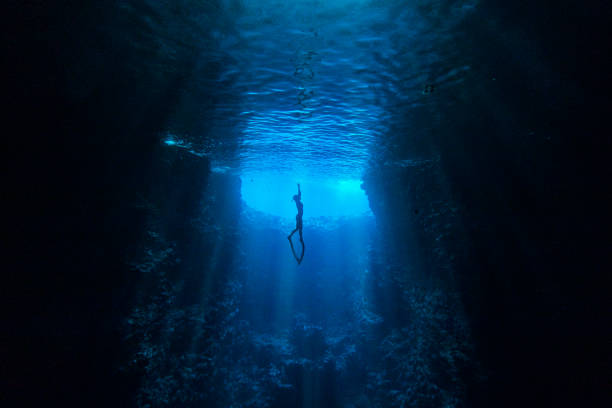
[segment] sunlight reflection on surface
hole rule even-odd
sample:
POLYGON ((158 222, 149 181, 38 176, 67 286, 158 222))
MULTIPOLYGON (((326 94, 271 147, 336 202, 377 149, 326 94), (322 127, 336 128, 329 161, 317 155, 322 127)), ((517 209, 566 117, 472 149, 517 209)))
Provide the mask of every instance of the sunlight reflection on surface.
POLYGON ((319 217, 343 217, 372 215, 367 197, 362 189, 360 180, 314 179, 296 180, 290 177, 272 173, 257 174, 241 175, 242 186, 241 190, 242 198, 246 204, 253 209, 271 215, 286 218, 294 218, 296 214, 296 206, 292 199, 293 195, 297 194, 297 182, 301 184, 302 198, 304 205, 304 219, 319 217))

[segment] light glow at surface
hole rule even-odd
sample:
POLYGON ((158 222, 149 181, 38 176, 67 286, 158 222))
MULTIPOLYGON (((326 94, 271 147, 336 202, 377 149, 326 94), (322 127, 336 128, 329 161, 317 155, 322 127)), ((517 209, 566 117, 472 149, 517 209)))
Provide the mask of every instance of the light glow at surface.
POLYGON ((304 207, 304 219, 319 217, 346 217, 372 215, 367 197, 362 189, 360 180, 348 180, 328 179, 316 180, 312 179, 300 180, 295 180, 290 177, 272 173, 241 175, 241 192, 243 201, 251 208, 266 214, 286 218, 294 218, 297 213, 296 206, 292 198, 297 192, 297 182, 301 184, 302 200, 304 207))

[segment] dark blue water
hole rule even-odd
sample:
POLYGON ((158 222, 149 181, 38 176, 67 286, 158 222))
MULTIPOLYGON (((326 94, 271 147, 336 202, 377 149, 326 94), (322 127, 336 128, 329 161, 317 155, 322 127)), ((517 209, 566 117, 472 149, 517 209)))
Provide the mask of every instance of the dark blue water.
MULTIPOLYGON (((363 406, 462 406, 467 393, 461 374, 468 366, 477 374, 480 365, 473 360, 470 333, 454 282, 439 283, 423 277, 416 241, 409 230, 393 244, 377 222, 362 183, 372 167, 419 170, 439 160, 434 154, 413 150, 403 141, 420 127, 398 113, 410 109, 434 109, 438 95, 435 86, 454 93, 470 73, 471 66, 457 55, 447 41, 453 30, 478 4, 472 1, 437 4, 355 1, 242 2, 238 8, 221 7, 228 24, 211 30, 212 49, 204 47, 198 61, 220 64, 213 75, 203 70, 194 74, 193 83, 205 82, 218 100, 207 114, 205 146, 201 147, 202 134, 182 128, 181 111, 191 107, 192 99, 181 102, 161 138, 168 149, 184 149, 211 159, 212 177, 239 177, 241 205, 233 222, 237 229, 228 249, 222 237, 213 245, 206 267, 197 273, 213 275, 218 268, 232 278, 222 286, 205 276, 197 304, 207 304, 204 298, 223 305, 216 328, 215 344, 208 349, 194 344, 176 355, 181 361, 175 369, 151 368, 139 395, 139 404, 163 405, 159 399, 185 403, 171 393, 178 387, 190 395, 203 395, 205 400, 218 399, 216 406, 350 407, 363 406), (304 243, 299 242, 297 233, 289 243, 286 236, 294 229, 296 209, 291 198, 300 182, 304 207, 304 243), (199 385, 157 382, 167 376, 196 376, 199 385), (230 251, 232 262, 223 261, 223 251, 230 251), (390 143, 389 134, 399 135, 390 143)), ((231 233, 230 225, 212 220, 220 234, 231 233)), ((138 355, 149 368, 161 357, 138 355)), ((155 352, 153 343, 138 353, 155 352)), ((439 222, 436 211, 426 216, 439 222)), ((453 273, 449 263, 444 274, 453 273)), ((443 221, 451 226, 452 216, 443 221)))
POLYGON ((9 261, 3 293, 6 326, 0 338, 0 404, 19 406, 352 408, 604 406, 610 333, 607 282, 610 248, 607 223, 610 169, 608 117, 607 6, 597 1, 500 2, 492 0, 114 0, 113 1, 8 2, 6 45, 8 112, 18 130, 6 135, 5 168, 9 261), (303 206, 303 230, 287 237, 296 226, 298 184, 303 206))

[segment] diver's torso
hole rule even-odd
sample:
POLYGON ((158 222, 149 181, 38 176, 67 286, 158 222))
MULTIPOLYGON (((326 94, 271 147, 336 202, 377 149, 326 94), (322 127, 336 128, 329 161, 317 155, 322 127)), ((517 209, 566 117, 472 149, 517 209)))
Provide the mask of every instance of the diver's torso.
POLYGON ((302 216, 303 214, 303 204, 300 200, 299 202, 296 202, 296 204, 298 212, 298 216, 302 216))

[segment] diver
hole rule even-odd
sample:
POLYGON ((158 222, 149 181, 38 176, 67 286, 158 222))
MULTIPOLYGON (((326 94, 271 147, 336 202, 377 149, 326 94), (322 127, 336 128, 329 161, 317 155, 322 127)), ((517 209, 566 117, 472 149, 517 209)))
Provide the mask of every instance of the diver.
POLYGON ((301 194, 300 185, 298 182, 298 194, 293 196, 292 198, 295 202, 298 213, 296 216, 296 228, 289 234, 288 239, 291 245, 292 250, 298 264, 300 264, 303 258, 304 254, 304 243, 302 233, 302 224, 303 208, 303 204, 301 201, 301 194), (300 258, 296 257, 291 238, 296 231, 299 231, 300 241, 302 245, 302 252, 300 258))

